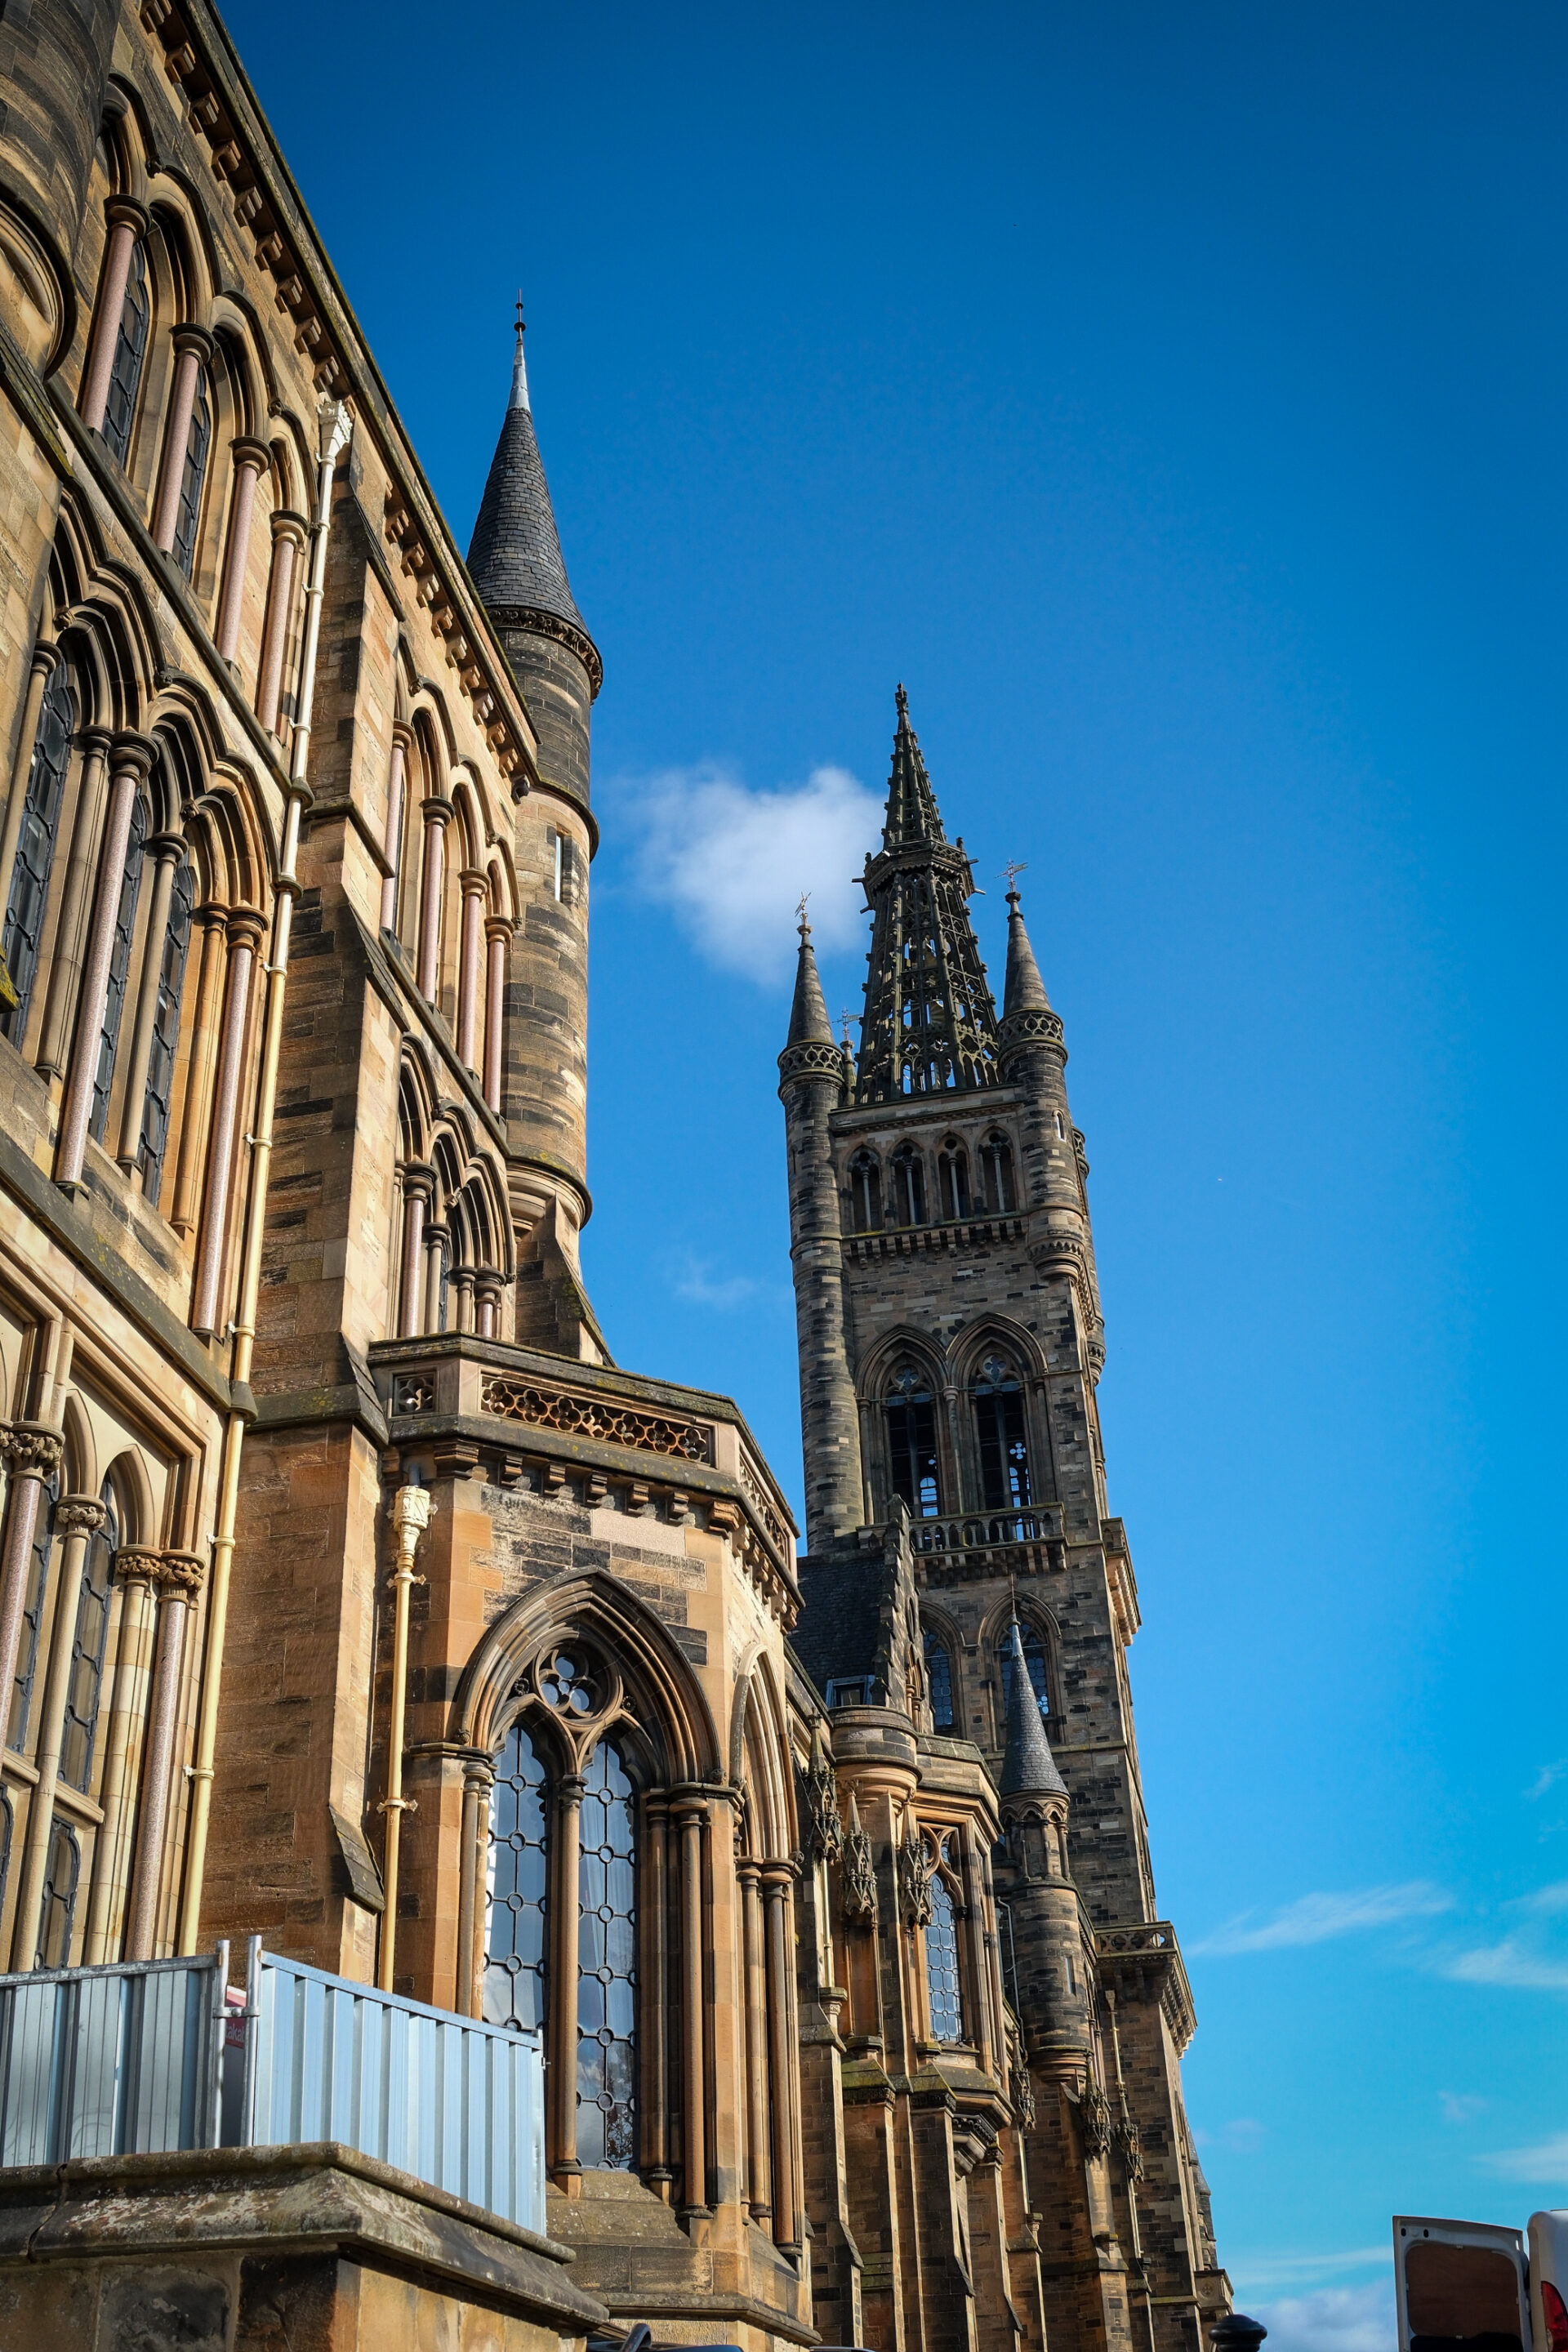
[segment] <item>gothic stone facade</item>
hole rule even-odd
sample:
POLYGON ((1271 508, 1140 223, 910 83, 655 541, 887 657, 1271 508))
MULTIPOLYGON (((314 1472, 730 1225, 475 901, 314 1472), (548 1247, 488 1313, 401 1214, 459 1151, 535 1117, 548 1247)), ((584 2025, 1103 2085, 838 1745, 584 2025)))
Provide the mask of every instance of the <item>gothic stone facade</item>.
MULTIPOLYGON (((541 2344, 646 2317, 659 2342, 987 2348, 1184 2341, 1222 2291, 1182 2122, 1175 2062, 1190 2021, 1174 1940, 1152 1912, 1121 1651, 1134 1619, 1131 1567, 1100 1495, 1082 1191, 1066 1221, 1034 1064, 1003 1070, 976 958, 945 1104, 881 1102, 810 1015, 786 1055, 813 1548, 803 1569, 787 1504, 732 1403, 618 1369, 584 1288, 590 720, 602 666, 567 582, 533 425, 520 328, 510 402, 466 561, 447 528, 209 0, 57 0, 0 22, 0 1449, 6 1474, 0 1549, 0 1962, 16 1970, 150 1958, 248 1935, 335 1972, 544 2037, 551 2239, 534 2242, 332 2149, 268 2161, 122 2158, 72 2189, 0 2173, 0 2325, 108 2347, 171 2296, 219 2342, 541 2344), (985 1220, 850 1216, 858 1151, 893 1162, 929 1130, 1008 1129, 1016 1197, 985 1220), (994 1348, 1027 1391, 1031 1509, 976 1549, 961 1514, 976 1470, 959 1399, 994 1348), (995 1648, 1010 1576, 1048 1680, 1074 1811, 1020 1716, 1024 1781, 999 1761, 995 1648), (887 1401, 905 1373, 941 1384, 941 1517, 889 1463, 887 1401)), ((952 851, 900 866, 957 940, 952 851)))

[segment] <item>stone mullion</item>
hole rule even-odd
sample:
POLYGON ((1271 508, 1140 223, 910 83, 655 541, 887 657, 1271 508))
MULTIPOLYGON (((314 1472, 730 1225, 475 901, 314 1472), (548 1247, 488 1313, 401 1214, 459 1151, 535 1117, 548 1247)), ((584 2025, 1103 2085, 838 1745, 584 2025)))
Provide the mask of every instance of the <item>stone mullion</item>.
POLYGON ((403 1211, 403 1238, 396 1324, 398 1338, 418 1337, 422 1329, 425 1216, 434 1191, 435 1171, 427 1165, 411 1161, 402 1171, 403 1211))
MULTIPOLYGON (((29 1804, 20 1879, 13 1927, 11 1963, 14 1971, 31 1970, 37 1961, 39 1919, 73 1655, 80 1587, 89 1542, 106 1520, 105 1505, 94 1496, 68 1496, 57 1506, 56 1525, 64 1540, 50 1629, 44 1700, 35 1755, 38 1776, 29 1804)), ((60 1965, 70 1964, 68 1951, 60 1965)))
POLYGON ((642 1798, 639 1905, 639 1962, 641 1972, 641 2014, 639 2018, 640 2166, 644 2179, 668 2203, 672 2178, 668 2069, 670 1941, 668 1801, 661 1792, 652 1791, 642 1798))
POLYGON ((575 2122, 577 2070, 581 1805, 586 1784, 579 1773, 563 1774, 556 1783, 551 1845, 553 1880, 551 1894, 549 2035, 550 2063, 547 2074, 547 2160, 551 2176, 570 2198, 580 2194, 582 2167, 577 2160, 575 2122))
POLYGON ((95 1848, 82 1964, 101 1965, 117 1956, 124 1903, 128 1895, 130 1847, 138 1789, 141 1735, 145 1717, 152 1666, 151 1633, 156 1621, 151 1606, 161 1555, 144 1549, 125 1547, 115 1555, 114 1580, 121 1589, 110 1708, 109 1738, 100 1798, 104 1820, 95 1848))
POLYGON ((218 658, 232 667, 235 664, 240 630, 258 477, 269 461, 270 453, 266 443, 240 436, 230 445, 235 478, 215 639, 218 658))
POLYGON ((704 2055, 702 1833, 708 1808, 701 1800, 687 1800, 671 1808, 679 1842, 681 2003, 682 2146, 683 2157, 682 2207, 689 2214, 705 2210, 708 2205, 704 2055))
POLYGON ((977 1486, 972 1488, 965 1475, 966 1467, 960 1430, 960 1392, 954 1386, 944 1386, 937 1391, 938 1411, 935 1415, 939 1461, 939 1502, 942 1512, 958 1514, 971 1507, 965 1496, 968 1490, 979 1494, 977 1486))
POLYGON ((740 1864, 737 1873, 741 1897, 745 2001, 747 2190, 751 2219, 761 2226, 771 2226, 773 2208, 769 2137, 769 2079, 771 2064, 767 2033, 766 1971, 760 1866, 749 1858, 740 1864))
POLYGON ((493 1759, 475 1755, 465 1761, 459 1847, 459 1885, 454 2005, 458 2014, 482 2018, 484 2011, 482 1976, 485 1927, 480 1890, 488 1885, 488 1859, 490 1792, 494 1784, 493 1759))

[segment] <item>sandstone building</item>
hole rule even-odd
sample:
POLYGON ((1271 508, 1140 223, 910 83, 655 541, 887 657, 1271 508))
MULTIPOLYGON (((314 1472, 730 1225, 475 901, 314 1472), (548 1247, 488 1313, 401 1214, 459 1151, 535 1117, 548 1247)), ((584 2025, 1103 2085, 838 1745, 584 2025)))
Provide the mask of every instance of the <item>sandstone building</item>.
POLYGON ((544 2037, 550 2237, 525 2243, 327 2150, 291 2172, 124 2156, 75 2190, 95 2217, 73 2236, 5 2220, 46 2187, 0 2179, 0 2321, 87 2345, 128 2342, 170 2298, 225 2346, 427 2339, 542 2347, 646 2320, 658 2342, 1194 2352, 1226 2294, 1180 2098, 1191 2002, 1149 1871, 1123 1653, 1137 1622, 1131 1561, 1104 1497, 1093 1390, 1101 1350, 1080 1141, 1068 1121, 1061 1044, 1015 906, 1005 1013, 996 1020, 966 916, 967 863, 946 841, 901 699, 859 1066, 826 1025, 806 935, 782 1076, 800 1328, 809 1546, 733 1404, 617 1367, 584 1287, 591 718, 602 662, 568 584, 534 431, 520 327, 510 397, 467 558, 449 533, 221 25, 206 0, 59 0, 0 17, 0 1443, 6 1479, 0 1554, 0 1969, 104 1968, 250 1936, 336 1976, 544 2037))

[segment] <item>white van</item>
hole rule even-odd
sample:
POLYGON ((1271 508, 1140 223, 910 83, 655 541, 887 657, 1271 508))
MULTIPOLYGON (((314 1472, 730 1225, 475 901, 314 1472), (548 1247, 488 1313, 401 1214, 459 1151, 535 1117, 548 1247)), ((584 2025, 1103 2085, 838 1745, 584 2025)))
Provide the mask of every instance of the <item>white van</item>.
POLYGON ((1533 2214, 1525 2232, 1501 2226, 1431 2218, 1394 2216, 1393 2223, 1399 2352, 1568 2352, 1568 2210, 1533 2214))

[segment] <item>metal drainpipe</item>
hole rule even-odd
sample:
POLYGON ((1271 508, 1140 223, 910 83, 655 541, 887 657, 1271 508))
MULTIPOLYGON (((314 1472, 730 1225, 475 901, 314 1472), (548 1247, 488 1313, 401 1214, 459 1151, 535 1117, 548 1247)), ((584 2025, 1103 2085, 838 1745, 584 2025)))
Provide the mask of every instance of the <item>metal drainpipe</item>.
POLYGON ((393 1506, 393 1523, 398 1538, 397 1565, 391 1580, 395 1597, 393 1669, 388 1738, 387 1794, 380 1808, 385 1817, 384 1895, 377 1981, 381 1990, 395 1991, 394 1980, 402 1813, 416 1807, 402 1795, 402 1773, 405 1723, 409 1605, 411 1586, 425 1580, 414 1576, 413 1563, 420 1532, 428 1527, 433 1499, 429 1490, 411 1482, 398 1488, 393 1506))
MULTIPOLYGON (((234 1325, 230 1380, 236 1388, 248 1385, 254 1344, 293 902, 299 887, 296 866, 301 817, 310 797, 306 779, 324 583, 333 476, 353 432, 353 415, 342 402, 321 403, 318 478, 299 698, 281 856, 277 877, 249 1193, 242 1247, 238 1310, 234 1325)), ((197 1948, 242 1450, 247 1414, 234 1408, 226 1427, 212 1553, 212 1573, 195 1761, 189 1769, 193 1785, 184 1888, 177 1949, 189 1954, 197 1948)))

